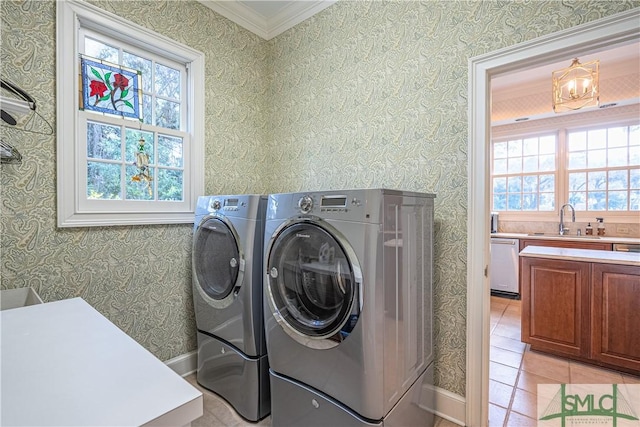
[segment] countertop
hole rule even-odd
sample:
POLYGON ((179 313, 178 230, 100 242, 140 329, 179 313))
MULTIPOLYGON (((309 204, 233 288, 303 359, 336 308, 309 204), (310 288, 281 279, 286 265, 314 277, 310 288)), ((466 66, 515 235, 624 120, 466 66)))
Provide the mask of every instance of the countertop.
POLYGON ((543 235, 534 235, 522 233, 504 233, 501 232, 497 233, 491 233, 492 238, 530 239, 551 240, 570 241, 593 242, 613 243, 632 244, 640 244, 640 238, 621 237, 601 236, 569 236, 543 235))
POLYGON ((203 395, 199 391, 112 323, 81 298, 57 301, 1 311, 1 409, 0 424, 4 426, 180 426, 188 425, 203 414, 203 395))
POLYGON ((520 257, 546 258, 547 259, 576 261, 636 266, 640 267, 640 253, 624 252, 597 250, 550 247, 542 246, 528 246, 520 252, 520 257))

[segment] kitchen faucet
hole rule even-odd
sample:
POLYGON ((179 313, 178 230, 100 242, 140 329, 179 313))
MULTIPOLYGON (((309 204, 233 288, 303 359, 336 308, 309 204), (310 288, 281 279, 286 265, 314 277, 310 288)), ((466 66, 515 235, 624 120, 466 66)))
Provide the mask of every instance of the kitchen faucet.
POLYGON ((569 232, 569 228, 565 228, 564 223, 564 210, 567 206, 571 209, 572 215, 572 219, 571 217, 572 222, 575 222, 575 210, 574 208, 571 204, 567 203, 561 207, 560 212, 559 234, 564 235, 569 232))

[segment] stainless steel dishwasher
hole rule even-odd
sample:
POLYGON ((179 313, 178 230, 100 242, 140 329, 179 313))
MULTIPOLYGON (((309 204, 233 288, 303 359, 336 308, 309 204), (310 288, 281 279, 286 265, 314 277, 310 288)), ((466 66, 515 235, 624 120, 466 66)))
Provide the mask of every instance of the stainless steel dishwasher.
POLYGON ((492 295, 502 296, 515 299, 520 299, 519 288, 519 239, 497 238, 491 238, 490 253, 491 264, 490 265, 490 286, 492 295))
POLYGON ((618 244, 613 244, 613 251, 632 252, 639 252, 640 254, 640 244, 626 244, 616 243, 618 244))

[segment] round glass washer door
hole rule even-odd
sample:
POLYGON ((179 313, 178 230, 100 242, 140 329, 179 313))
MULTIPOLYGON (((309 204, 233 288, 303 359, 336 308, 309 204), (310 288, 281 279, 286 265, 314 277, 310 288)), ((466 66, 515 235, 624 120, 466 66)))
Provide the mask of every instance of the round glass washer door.
POLYGON ((238 244, 238 236, 230 223, 224 217, 208 216, 203 219, 196 231, 192 253, 193 272, 198 292, 208 303, 217 308, 224 308, 230 305, 237 294, 241 285, 244 271, 244 258, 238 244))
POLYGON ((327 225, 321 226, 311 221, 298 221, 286 226, 278 233, 271 243, 267 263, 267 289, 268 301, 275 318, 292 338, 304 345, 315 348, 331 348, 346 339, 356 325, 361 309, 360 299, 361 273, 353 250, 337 232, 327 225))

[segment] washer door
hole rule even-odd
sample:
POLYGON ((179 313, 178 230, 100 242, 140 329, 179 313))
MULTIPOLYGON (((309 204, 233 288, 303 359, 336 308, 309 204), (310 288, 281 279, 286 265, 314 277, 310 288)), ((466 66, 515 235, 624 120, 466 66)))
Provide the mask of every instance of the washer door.
POLYGON ((208 303, 217 308, 224 308, 230 305, 237 294, 241 284, 244 271, 244 258, 239 246, 237 234, 230 223, 224 217, 208 216, 202 220, 195 233, 192 255, 193 272, 197 289, 200 294, 208 303))
POLYGON ((361 309, 360 294, 361 272, 353 250, 335 229, 327 224, 321 225, 307 219, 286 224, 271 242, 267 263, 267 292, 269 304, 275 318, 289 335, 300 343, 313 348, 330 348, 336 346, 348 336, 356 325, 361 309))

